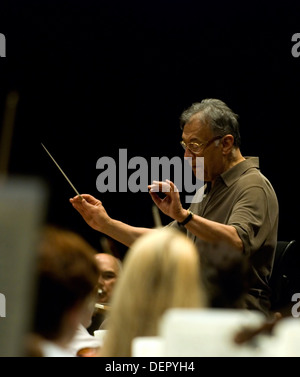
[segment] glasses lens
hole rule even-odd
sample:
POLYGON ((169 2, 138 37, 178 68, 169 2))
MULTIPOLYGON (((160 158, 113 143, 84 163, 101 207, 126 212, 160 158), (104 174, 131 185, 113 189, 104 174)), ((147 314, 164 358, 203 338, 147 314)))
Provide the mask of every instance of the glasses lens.
POLYGON ((201 150, 201 145, 200 145, 196 143, 189 143, 187 146, 184 141, 179 142, 185 151, 187 147, 192 153, 199 153, 201 150))
POLYGON ((195 153, 199 153, 200 152, 202 148, 200 147, 202 146, 196 143, 189 143, 188 145, 188 149, 189 148, 191 152, 195 153))

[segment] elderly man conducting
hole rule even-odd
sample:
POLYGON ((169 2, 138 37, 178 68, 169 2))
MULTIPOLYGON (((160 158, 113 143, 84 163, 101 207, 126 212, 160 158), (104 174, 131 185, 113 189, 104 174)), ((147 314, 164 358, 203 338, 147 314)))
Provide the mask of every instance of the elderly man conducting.
MULTIPOLYGON (((277 238, 278 222, 278 203, 276 195, 270 182, 260 171, 258 157, 243 157, 240 148, 241 144, 238 117, 225 103, 217 99, 206 99, 198 103, 195 103, 181 114, 182 139, 181 143, 185 151, 184 158, 191 157, 193 171, 196 175, 196 157, 204 157, 204 178, 206 190, 201 201, 192 203, 188 209, 183 208, 178 191, 173 182, 168 182, 170 189, 163 198, 157 193, 157 189, 163 190, 164 182, 154 182, 149 187, 149 192, 153 200, 159 209, 173 220, 169 225, 181 228, 195 243, 200 253, 205 252, 207 244, 226 244, 244 254, 248 259, 251 269, 251 286, 244 302, 244 308, 259 310, 267 316, 270 315, 270 290, 268 282, 272 269, 277 238)), ((141 235, 147 232, 156 230, 140 227, 134 227, 110 217, 100 201, 89 195, 83 194, 81 199, 78 195, 69 201, 92 228, 109 236, 124 244, 129 246, 141 235)))

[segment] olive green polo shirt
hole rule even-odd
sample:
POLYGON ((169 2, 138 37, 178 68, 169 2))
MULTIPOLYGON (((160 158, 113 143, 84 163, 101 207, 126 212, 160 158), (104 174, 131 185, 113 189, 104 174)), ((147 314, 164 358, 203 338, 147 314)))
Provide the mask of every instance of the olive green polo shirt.
MULTIPOLYGON (((277 240, 278 220, 278 203, 276 195, 270 181, 259 171, 259 159, 256 157, 248 157, 219 176, 211 190, 204 197, 200 203, 191 203, 190 210, 194 213, 207 219, 235 227, 243 243, 243 252, 249 259, 254 280, 253 286, 250 290, 247 300, 246 307, 254 309, 256 308, 267 314, 270 306, 270 290, 268 282, 272 268, 277 240)), ((194 241, 199 251, 205 248, 205 242, 195 236, 184 228, 187 236, 194 241)), ((169 225, 179 227, 178 223, 175 221, 169 225)))

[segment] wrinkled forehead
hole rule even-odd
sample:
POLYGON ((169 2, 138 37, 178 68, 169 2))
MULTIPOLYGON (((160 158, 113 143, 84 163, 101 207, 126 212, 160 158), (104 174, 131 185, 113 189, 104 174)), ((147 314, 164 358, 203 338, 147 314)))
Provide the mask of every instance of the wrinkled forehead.
POLYGON ((209 125, 202 120, 200 114, 196 114, 191 117, 189 121, 184 125, 182 133, 182 139, 185 140, 189 140, 196 139, 205 140, 210 137, 212 136, 212 131, 209 125))

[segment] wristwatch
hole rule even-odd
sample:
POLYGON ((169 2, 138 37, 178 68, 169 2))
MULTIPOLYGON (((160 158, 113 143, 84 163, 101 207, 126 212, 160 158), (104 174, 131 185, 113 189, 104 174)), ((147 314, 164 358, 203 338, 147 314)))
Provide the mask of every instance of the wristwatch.
POLYGON ((193 213, 193 212, 188 209, 187 212, 188 210, 188 215, 185 219, 184 221, 180 222, 178 222, 178 224, 183 226, 187 224, 192 218, 194 214, 193 213))

